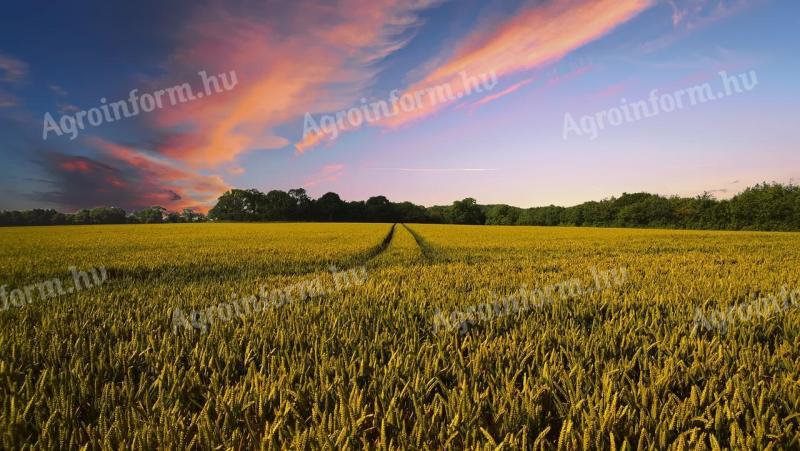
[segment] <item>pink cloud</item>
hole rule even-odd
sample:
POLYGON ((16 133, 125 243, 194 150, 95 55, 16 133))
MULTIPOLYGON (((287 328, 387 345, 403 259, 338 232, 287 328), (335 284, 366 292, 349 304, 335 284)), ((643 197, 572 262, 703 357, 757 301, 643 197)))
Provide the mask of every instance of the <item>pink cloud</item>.
POLYGON ((303 187, 311 187, 326 182, 336 182, 343 175, 346 167, 344 164, 333 164, 324 166, 321 170, 303 183, 303 187))
POLYGON ((85 173, 90 171, 91 167, 90 163, 84 158, 77 157, 77 158, 66 160, 60 163, 59 167, 60 166, 63 170, 73 172, 83 172, 85 173))
POLYGON ((605 99, 611 97, 617 97, 624 93, 628 86, 628 82, 621 82, 609 85, 603 89, 589 95, 588 98, 592 100, 600 100, 605 99))
MULTIPOLYGON (((269 5, 248 5, 237 8, 217 5, 197 9, 175 33, 174 49, 162 65, 167 76, 147 80, 140 90, 140 95, 188 82, 195 94, 203 91, 199 70, 211 75, 225 74, 230 89, 184 103, 168 105, 140 118, 160 136, 153 147, 135 148, 96 138, 89 142, 103 154, 96 168, 108 160, 120 182, 129 184, 130 194, 118 193, 130 206, 157 203, 168 208, 207 207, 229 186, 219 176, 206 174, 202 171, 218 168, 234 175, 245 171, 235 163, 243 153, 258 149, 279 149, 291 145, 282 132, 295 125, 300 129, 305 112, 336 110, 352 104, 373 81, 378 69, 375 63, 406 45, 413 30, 419 24, 418 13, 441 0, 342 0, 334 4, 325 0, 299 0, 277 10, 269 5)), ((344 171, 343 165, 330 165, 310 180, 310 184, 336 180, 344 171)), ((116 184, 100 180, 98 175, 92 180, 110 197, 116 184)), ((66 175, 78 167, 73 163, 57 169, 66 175)), ((72 178, 65 183, 78 183, 72 178)))
POLYGON ((528 78, 513 85, 497 93, 488 95, 474 103, 469 107, 473 110, 481 106, 506 96, 529 84, 535 80, 535 78, 528 78))
MULTIPOLYGON (((100 150, 125 172, 131 170, 136 174, 136 201, 145 205, 159 205, 176 210, 191 207, 206 212, 220 195, 230 188, 218 175, 207 175, 181 168, 175 163, 127 146, 117 144, 97 138, 90 138, 90 143, 100 150)), ((119 179, 117 183, 109 182, 112 186, 121 188, 129 184, 119 179)))
POLYGON ((304 113, 340 109, 357 99, 376 74, 374 63, 404 45, 407 40, 398 36, 419 24, 417 12, 437 2, 433 0, 344 0, 333 4, 320 0, 302 0, 289 5, 278 14, 266 7, 236 12, 219 7, 204 8, 202 13, 192 17, 179 33, 179 46, 166 65, 172 73, 186 73, 186 81, 198 78, 195 74, 200 68, 211 74, 235 72, 239 83, 232 90, 168 109, 157 115, 156 124, 162 128, 184 131, 169 133, 159 151, 164 154, 197 167, 209 168, 234 161, 242 153, 255 149, 279 149, 291 143, 276 130, 281 126, 297 124, 300 129, 304 113))
MULTIPOLYGON (((468 37, 450 58, 430 73, 425 78, 408 88, 408 93, 422 90, 434 85, 447 84, 464 89, 461 72, 473 75, 495 73, 500 77, 534 69, 559 60, 572 51, 605 35, 621 24, 626 22, 651 5, 650 0, 567 0, 543 4, 532 4, 510 19, 491 28, 481 30, 468 37)), ((440 103, 427 108, 418 109, 411 113, 394 116, 385 125, 395 127, 431 115, 445 108, 447 104, 440 103)))
MULTIPOLYGON (((458 102, 458 94, 468 92, 461 74, 464 73, 471 77, 483 77, 484 81, 535 69, 557 61, 572 51, 605 35, 652 5, 652 0, 567 0, 543 4, 530 2, 514 16, 503 22, 487 25, 468 36, 458 45, 452 55, 439 58, 439 63, 431 67, 421 80, 407 87, 404 94, 413 96, 417 93, 428 92, 438 86, 449 86, 457 97, 446 101, 419 102, 417 108, 388 117, 378 123, 383 127, 396 128, 430 116, 458 102)), ((325 135, 308 137, 296 145, 299 151, 304 151, 324 141, 325 135)), ((508 88, 499 94, 489 94, 490 98, 487 102, 509 94, 521 88, 523 83, 508 88)))

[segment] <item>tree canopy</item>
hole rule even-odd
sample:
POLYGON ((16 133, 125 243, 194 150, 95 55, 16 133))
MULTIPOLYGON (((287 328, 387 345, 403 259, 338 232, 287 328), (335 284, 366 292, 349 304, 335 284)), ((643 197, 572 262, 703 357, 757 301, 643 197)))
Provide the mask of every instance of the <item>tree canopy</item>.
POLYGON ((566 207, 552 205, 532 208, 521 208, 503 204, 481 205, 473 198, 458 200, 447 206, 426 207, 408 202, 393 202, 381 195, 371 197, 365 201, 345 201, 336 193, 328 192, 316 199, 310 198, 304 189, 274 190, 264 193, 255 189, 231 189, 220 196, 215 206, 209 211, 208 218, 190 209, 184 209, 181 213, 168 211, 159 205, 128 213, 117 207, 100 207, 66 214, 50 209, 0 212, 0 225, 9 226, 40 225, 196 222, 208 219, 219 221, 326 221, 436 223, 510 225, 678 228, 691 229, 764 230, 800 230, 800 187, 791 184, 763 183, 746 189, 730 199, 718 200, 708 193, 693 197, 664 196, 647 193, 624 193, 620 196, 566 207))

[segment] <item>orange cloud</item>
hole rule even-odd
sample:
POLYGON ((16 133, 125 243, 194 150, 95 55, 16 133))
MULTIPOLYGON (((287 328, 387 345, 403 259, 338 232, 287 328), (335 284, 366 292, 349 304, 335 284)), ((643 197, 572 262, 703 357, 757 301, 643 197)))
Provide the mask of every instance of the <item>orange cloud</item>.
MULTIPOLYGON (((77 187, 75 191, 103 193, 92 202, 107 203, 118 202, 131 208, 156 204, 172 209, 191 207, 207 209, 228 186, 218 175, 205 175, 199 170, 217 168, 236 174, 243 172, 236 163, 237 157, 250 150, 283 148, 291 144, 282 134, 301 130, 304 113, 339 109, 353 103, 372 82, 378 70, 375 63, 406 45, 419 22, 417 14, 440 0, 297 0, 276 10, 273 3, 240 5, 236 8, 221 5, 198 8, 175 33, 174 49, 162 66, 166 76, 148 80, 140 90, 140 95, 187 83, 195 95, 204 91, 200 70, 211 76, 225 75, 229 89, 176 105, 166 102, 165 106, 140 117, 156 134, 155 144, 138 149, 99 139, 90 140, 91 145, 103 151, 103 161, 95 161, 82 181, 79 163, 66 163, 67 167, 49 167, 64 185, 77 187)), ((21 78, 20 66, 0 55, 0 77, 21 78)), ((336 179, 344 168, 332 164, 313 183, 336 179)), ((59 191, 49 195, 48 199, 60 199, 71 205, 81 203, 59 191)))
MULTIPOLYGON (((615 28, 631 19, 651 5, 652 0, 562 0, 541 5, 537 4, 525 9, 512 18, 491 28, 482 30, 468 37, 452 56, 422 79, 408 88, 407 93, 419 92, 437 85, 450 85, 455 92, 465 92, 466 88, 462 80, 461 72, 473 77, 494 72, 499 77, 526 71, 557 61, 572 51, 607 34, 615 28)), ((383 125, 394 128, 431 115, 453 103, 432 103, 408 113, 399 114, 383 121, 383 125)))
MULTIPOLYGON (((414 108, 396 112, 392 115, 375 123, 388 128, 396 128, 430 116, 456 103, 467 94, 489 92, 497 78, 538 68, 561 59, 570 52, 605 35, 652 5, 653 0, 563 0, 540 4, 530 3, 512 18, 482 29, 468 36, 450 57, 446 58, 419 81, 411 85, 399 97, 415 98, 414 108), (450 99, 432 94, 446 88, 454 94, 450 99)), ((327 140, 328 135, 320 133, 307 135, 295 145, 299 154, 327 140)), ((475 102, 472 106, 476 107, 514 92, 531 81, 526 80, 475 102)), ((587 68, 574 71, 576 76, 584 72, 587 68)), ((355 127, 337 130, 341 133, 355 127)))
POLYGON ((321 142, 330 139, 328 135, 321 131, 316 132, 309 132, 306 136, 302 137, 301 141, 295 144, 295 148, 297 152, 301 154, 312 148, 317 146, 321 142))
POLYGON ((91 168, 90 163, 83 159, 79 158, 76 158, 71 160, 66 160, 60 163, 59 167, 60 166, 63 170, 73 172, 89 172, 91 168))
POLYGON ((535 78, 528 78, 513 85, 509 87, 498 93, 489 95, 472 104, 470 107, 472 111, 473 110, 481 106, 503 97, 512 93, 535 80, 535 78))
POLYGON ((278 13, 273 9, 239 10, 235 13, 218 7, 204 9, 201 15, 194 16, 180 33, 180 44, 167 65, 172 73, 185 73, 188 81, 195 80, 194 86, 199 84, 198 70, 206 70, 208 74, 236 72, 238 83, 232 90, 159 111, 156 125, 181 132, 170 133, 163 141, 159 152, 197 167, 209 168, 232 161, 248 150, 282 148, 290 142, 279 134, 278 127, 297 124, 301 128, 304 113, 340 109, 353 102, 376 74, 373 63, 406 44, 407 38, 400 37, 404 31, 417 25, 417 12, 437 2, 433 0, 344 0, 333 4, 321 1, 300 0, 278 13))
MULTIPOLYGON (((184 208, 192 208, 206 212, 222 193, 231 188, 218 175, 206 175, 182 169, 172 162, 153 156, 132 148, 103 140, 99 138, 90 138, 88 142, 103 151, 105 155, 120 163, 124 164, 135 172, 138 195, 136 201, 143 205, 159 205, 172 210, 178 210, 184 208)), ((128 185, 120 179, 106 180, 112 187, 120 188, 128 185)))

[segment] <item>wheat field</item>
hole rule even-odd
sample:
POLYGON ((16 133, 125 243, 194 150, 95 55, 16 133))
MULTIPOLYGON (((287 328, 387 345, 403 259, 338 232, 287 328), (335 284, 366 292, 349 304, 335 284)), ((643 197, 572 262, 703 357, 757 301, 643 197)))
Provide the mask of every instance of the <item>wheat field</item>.
POLYGON ((0 449, 800 449, 800 291, 800 234, 400 224, 275 224, 181 224, 0 229, 0 282, 3 286, 3 309, 0 313, 0 449), (44 296, 57 282, 65 293, 44 296))

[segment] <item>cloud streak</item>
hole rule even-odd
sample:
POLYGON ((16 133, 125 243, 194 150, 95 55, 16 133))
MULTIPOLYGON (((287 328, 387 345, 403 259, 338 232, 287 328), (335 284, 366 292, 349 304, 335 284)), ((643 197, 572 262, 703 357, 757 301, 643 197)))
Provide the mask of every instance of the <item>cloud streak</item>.
POLYGON ((57 204, 74 210, 99 206, 116 206, 129 210, 134 210, 157 205, 173 210, 192 208, 205 213, 221 193, 230 188, 219 176, 205 175, 180 168, 173 163, 132 148, 92 137, 88 144, 100 153, 94 157, 68 155, 60 152, 47 152, 38 162, 49 176, 47 182, 53 189, 34 193, 33 198, 38 201, 57 204))
POLYGON ((495 168, 419 168, 397 167, 375 167, 370 169, 379 170, 386 170, 404 172, 488 172, 499 171, 495 168))
MULTIPOLYGON (((133 128, 141 130, 134 144, 122 145, 115 138, 86 137, 89 156, 71 156, 66 152, 50 149, 46 154, 51 161, 40 161, 52 189, 35 193, 37 200, 75 208, 99 205, 114 205, 129 209, 160 205, 173 210, 191 206, 205 211, 229 185, 220 177, 206 172, 217 171, 237 176, 245 171, 236 161, 244 152, 285 148, 291 143, 286 137, 305 111, 321 111, 343 107, 355 101, 374 80, 381 60, 407 45, 421 21, 418 14, 441 0, 299 0, 290 4, 269 0, 257 3, 219 4, 191 10, 182 24, 171 30, 170 48, 159 67, 165 75, 139 79, 138 92, 150 92, 188 82, 196 93, 204 90, 197 72, 204 70, 209 75, 236 73, 237 84, 233 89, 137 117, 133 128)), ((0 81, 22 81, 28 72, 26 64, 0 54, 0 81)), ((345 167, 332 164, 306 182, 311 185, 338 179, 345 167)), ((0 92, 0 105, 9 106, 15 103, 14 97, 0 92)), ((49 89, 59 98, 63 90, 52 84, 49 89)), ((63 111, 75 108, 64 103, 63 111)))
POLYGON ((735 15, 739 14, 758 3, 763 3, 763 0, 718 0, 714 1, 698 0, 670 0, 666 3, 670 6, 671 15, 672 33, 647 42, 639 46, 640 50, 644 53, 651 53, 667 47, 698 30, 735 15))
MULTIPOLYGON (((572 51, 607 34, 620 25, 628 21, 653 4, 651 0, 566 0, 543 3, 528 2, 514 15, 502 21, 485 24, 458 43, 451 55, 437 58, 441 62, 428 71, 420 80, 408 86, 401 95, 426 92, 437 86, 450 86, 456 94, 475 90, 466 86, 462 75, 495 74, 499 77, 512 75, 536 69, 559 60, 572 51)), ((379 122, 380 126, 392 129, 429 117, 459 102, 460 96, 448 101, 426 103, 422 108, 388 117, 379 122)), ((311 134, 295 145, 301 153, 312 147, 326 141, 324 134, 311 134)), ((525 80, 473 104, 478 106, 512 93, 531 81, 525 80)))
POLYGON ((536 78, 529 78, 516 83, 509 87, 497 93, 491 94, 484 97, 469 106, 472 111, 481 106, 489 103, 511 94, 515 92, 521 88, 533 82, 536 78))
POLYGON ((344 164, 333 164, 331 165, 326 165, 316 174, 303 183, 303 187, 307 188, 327 182, 333 182, 338 181, 340 177, 344 174, 346 167, 344 164))
MULTIPOLYGON (((409 87, 408 91, 423 90, 431 86, 442 84, 462 86, 460 73, 476 74, 494 72, 500 77, 521 73, 555 62, 574 50, 605 35, 618 26, 626 22, 650 6, 652 2, 648 0, 569 0, 543 4, 530 2, 515 15, 504 22, 478 30, 466 38, 449 59, 433 70, 421 80, 409 87)), ((438 104, 426 109, 416 110, 413 114, 399 115, 388 121, 388 127, 396 127, 436 113, 448 105, 438 104)))
POLYGON ((377 71, 375 63, 408 43, 407 32, 419 25, 418 12, 436 3, 432 0, 344 0, 336 2, 301 0, 278 10, 268 2, 265 7, 234 11, 219 6, 204 10, 191 18, 181 32, 179 45, 166 64, 171 73, 189 73, 203 67, 210 73, 237 71, 240 85, 231 92, 175 108, 157 116, 156 126, 168 130, 159 149, 161 153, 199 168, 211 168, 234 161, 238 156, 250 150, 283 148, 290 143, 277 129, 298 122, 306 111, 323 111, 341 108, 353 102, 372 81, 377 71))

